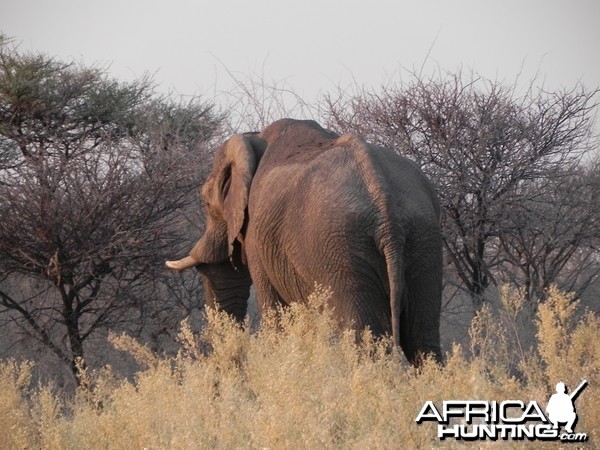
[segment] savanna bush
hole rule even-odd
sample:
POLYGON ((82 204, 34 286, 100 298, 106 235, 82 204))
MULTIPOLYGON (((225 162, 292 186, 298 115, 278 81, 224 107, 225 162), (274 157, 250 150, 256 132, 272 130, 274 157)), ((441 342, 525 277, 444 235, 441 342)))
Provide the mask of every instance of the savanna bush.
MULTIPOLYGON (((504 310, 499 313, 483 308, 472 322, 470 350, 456 346, 447 354, 444 368, 428 360, 418 371, 408 365, 398 353, 390 350, 390 341, 375 339, 368 333, 339 332, 327 304, 328 290, 319 288, 306 305, 297 304, 263 317, 261 328, 253 334, 240 328, 225 315, 207 309, 207 325, 198 337, 184 320, 179 336, 181 348, 176 357, 160 357, 128 336, 112 336, 114 346, 133 355, 142 368, 132 380, 118 378, 110 367, 88 372, 81 366, 81 385, 74 397, 63 396, 50 386, 32 387, 28 384, 31 364, 0 363, 0 448, 393 448, 463 447, 466 442, 437 440, 435 423, 415 424, 415 418, 426 400, 476 399, 489 400, 537 400, 543 407, 559 380, 574 388, 584 376, 591 383, 576 402, 580 420, 576 429, 589 433, 588 447, 600 439, 598 434, 600 394, 597 385, 600 363, 600 322, 593 313, 580 313, 571 297, 552 288, 537 315, 537 345, 528 349, 520 348, 510 323, 520 311, 519 291, 504 289, 504 310)), ((476 446, 497 444, 479 441, 476 446)), ((518 448, 524 443, 506 442, 518 448)))

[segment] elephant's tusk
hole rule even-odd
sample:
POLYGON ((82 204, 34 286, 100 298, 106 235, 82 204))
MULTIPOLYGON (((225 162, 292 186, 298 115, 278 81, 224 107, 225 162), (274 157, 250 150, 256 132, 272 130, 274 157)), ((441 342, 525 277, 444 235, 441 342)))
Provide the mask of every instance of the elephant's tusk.
POLYGON ((170 269, 179 270, 184 270, 195 266, 199 264, 199 261, 190 256, 189 256, 177 261, 166 261, 165 265, 170 269))

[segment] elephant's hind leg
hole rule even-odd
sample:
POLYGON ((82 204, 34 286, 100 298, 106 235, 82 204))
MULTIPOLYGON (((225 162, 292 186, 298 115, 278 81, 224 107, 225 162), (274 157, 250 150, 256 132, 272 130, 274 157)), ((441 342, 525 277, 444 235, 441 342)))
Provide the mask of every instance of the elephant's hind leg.
POLYGON ((439 329, 440 323, 441 295, 441 274, 433 273, 429 271, 413 279, 407 278, 407 297, 400 321, 400 344, 408 360, 415 365, 419 365, 423 357, 432 355, 438 362, 442 363, 442 355, 440 343, 440 333, 439 329))

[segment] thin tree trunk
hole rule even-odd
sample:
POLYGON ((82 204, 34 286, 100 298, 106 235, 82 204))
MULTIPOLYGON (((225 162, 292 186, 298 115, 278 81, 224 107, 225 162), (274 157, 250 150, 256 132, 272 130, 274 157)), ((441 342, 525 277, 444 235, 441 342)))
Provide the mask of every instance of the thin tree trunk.
POLYGON ((73 302, 75 297, 74 292, 68 292, 63 286, 59 286, 63 300, 63 315, 65 322, 71 356, 70 367, 74 377, 79 386, 81 382, 80 375, 81 370, 85 368, 84 357, 83 340, 81 336, 79 322, 79 314, 73 307, 73 302))

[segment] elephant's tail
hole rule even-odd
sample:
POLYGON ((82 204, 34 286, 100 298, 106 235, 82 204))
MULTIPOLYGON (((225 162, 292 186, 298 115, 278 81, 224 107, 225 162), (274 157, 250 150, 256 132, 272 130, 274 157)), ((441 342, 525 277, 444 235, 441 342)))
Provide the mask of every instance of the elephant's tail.
POLYGON ((402 262, 398 255, 397 250, 387 245, 384 249, 384 254, 386 261, 390 295, 391 327, 393 342, 396 349, 400 351, 400 318, 402 310, 402 298, 404 294, 405 287, 404 272, 402 262))

